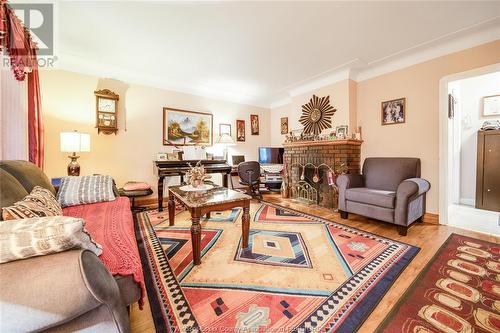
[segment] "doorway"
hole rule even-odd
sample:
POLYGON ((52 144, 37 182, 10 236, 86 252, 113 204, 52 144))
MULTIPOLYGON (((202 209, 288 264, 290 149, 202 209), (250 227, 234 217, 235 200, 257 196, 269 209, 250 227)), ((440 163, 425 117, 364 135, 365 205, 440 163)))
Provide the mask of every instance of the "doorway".
POLYGON ((487 96, 500 94, 500 64, 490 66, 446 77, 441 80, 440 86, 440 219, 442 223, 470 230, 500 235, 500 212, 476 209, 476 184, 477 148, 478 132, 486 121, 500 121, 500 116, 483 116, 483 98, 487 96))

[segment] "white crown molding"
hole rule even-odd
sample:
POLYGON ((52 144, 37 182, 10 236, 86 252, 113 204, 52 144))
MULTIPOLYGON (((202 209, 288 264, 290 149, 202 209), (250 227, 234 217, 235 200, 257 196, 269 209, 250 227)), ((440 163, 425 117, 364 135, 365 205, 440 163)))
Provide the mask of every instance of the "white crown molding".
POLYGON ((293 100, 289 97, 287 97, 280 100, 278 100, 270 104, 269 107, 271 109, 280 108, 278 107, 284 106, 291 103, 292 101, 293 100))
POLYGON ((500 17, 495 18, 455 32, 399 52, 390 56, 371 62, 354 77, 355 81, 359 82, 414 65, 428 61, 433 59, 500 39, 500 17))
POLYGON ((367 63, 359 59, 356 59, 341 66, 327 71, 308 80, 304 80, 297 84, 289 87, 287 91, 289 98, 281 98, 277 99, 270 104, 271 109, 291 103, 292 97, 318 89, 346 79, 350 79, 359 82, 433 59, 500 39, 500 16, 494 18, 454 32, 425 43, 406 49, 389 56, 367 63))
POLYGON ((350 69, 348 68, 346 69, 336 70, 336 71, 326 76, 318 78, 302 84, 296 87, 291 89, 288 91, 290 96, 293 97, 315 90, 335 83, 341 81, 346 80, 350 78, 350 69))
POLYGON ((160 78, 154 75, 150 75, 117 67, 107 64, 90 61, 80 57, 62 51, 57 54, 58 59, 55 63, 55 69, 57 69, 100 77, 109 78, 140 85, 148 86, 160 89, 203 97, 221 101, 270 109, 268 101, 262 101, 253 96, 237 93, 230 91, 223 91, 219 89, 214 89, 207 86, 189 86, 178 82, 168 81, 164 78, 160 78))

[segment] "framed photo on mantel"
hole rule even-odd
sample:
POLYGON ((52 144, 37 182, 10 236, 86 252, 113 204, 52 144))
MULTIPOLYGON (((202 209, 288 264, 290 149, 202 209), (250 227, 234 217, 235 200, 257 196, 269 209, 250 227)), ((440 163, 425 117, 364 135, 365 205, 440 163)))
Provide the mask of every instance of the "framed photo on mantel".
POLYGON ((213 114, 163 107, 163 133, 162 144, 168 146, 194 146, 196 145, 211 146, 213 138, 213 114))

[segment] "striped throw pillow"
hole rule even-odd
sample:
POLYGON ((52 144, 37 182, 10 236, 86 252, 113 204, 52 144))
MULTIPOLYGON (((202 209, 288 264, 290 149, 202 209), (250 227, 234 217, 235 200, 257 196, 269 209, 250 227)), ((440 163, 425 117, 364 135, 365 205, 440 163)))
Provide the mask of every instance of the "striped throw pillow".
POLYGON ((113 190, 113 179, 111 176, 103 175, 95 175, 93 176, 85 176, 77 177, 71 176, 62 178, 60 187, 57 195, 57 199, 60 205, 63 207, 109 201, 113 201, 115 197, 113 190))
POLYGON ((4 221, 0 223, 0 263, 60 252, 72 249, 86 249, 91 251, 98 256, 102 254, 102 247, 92 239, 90 235, 85 229, 85 221, 80 218, 61 216, 54 216, 50 217, 43 217, 4 221))
POLYGON ((2 216, 3 220, 22 219, 35 217, 56 216, 63 214, 61 207, 55 197, 49 190, 39 186, 35 186, 29 195, 23 198, 23 200, 17 202, 10 206, 2 208, 2 216))

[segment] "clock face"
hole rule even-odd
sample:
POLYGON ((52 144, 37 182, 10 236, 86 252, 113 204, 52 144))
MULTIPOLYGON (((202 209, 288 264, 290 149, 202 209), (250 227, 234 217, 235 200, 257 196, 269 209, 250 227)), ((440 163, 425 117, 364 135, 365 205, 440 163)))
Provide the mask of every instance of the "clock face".
POLYGON ((103 112, 108 112, 115 113, 116 109, 116 102, 114 99, 110 99, 99 97, 98 102, 98 111, 103 112))

